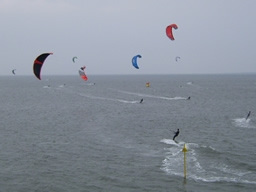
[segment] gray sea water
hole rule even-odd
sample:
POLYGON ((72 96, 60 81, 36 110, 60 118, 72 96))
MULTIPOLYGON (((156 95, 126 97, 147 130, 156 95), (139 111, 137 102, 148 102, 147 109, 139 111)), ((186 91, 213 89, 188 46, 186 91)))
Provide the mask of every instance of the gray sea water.
POLYGON ((255 191, 256 187, 256 75, 126 75, 88 76, 88 81, 84 81, 78 76, 43 76, 41 82, 33 76, 13 76, 0 77, 0 118, 0 191, 9 192, 27 192, 31 191, 46 192, 163 192, 171 191, 192 192, 238 191, 243 192, 255 191), (184 179, 184 154, 182 150, 186 143, 187 171, 187 180, 184 179), (176 138, 177 143, 172 140, 174 133, 179 128, 181 134, 176 138), (248 110, 252 112, 249 119, 245 120, 248 110), (150 87, 146 87, 146 82, 150 82, 150 87), (143 104, 138 102, 143 98, 143 104), (190 95, 191 99, 187 100, 190 95))

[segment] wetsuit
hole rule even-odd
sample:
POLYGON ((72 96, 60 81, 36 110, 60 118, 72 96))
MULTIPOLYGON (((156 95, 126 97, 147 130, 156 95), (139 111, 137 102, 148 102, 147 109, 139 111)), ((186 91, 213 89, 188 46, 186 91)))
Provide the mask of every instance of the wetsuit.
POLYGON ((143 101, 143 99, 141 99, 140 103, 144 102, 143 101))
POLYGON ((176 133, 175 131, 175 134, 173 138, 174 141, 175 139, 179 134, 179 130, 178 128, 176 133))

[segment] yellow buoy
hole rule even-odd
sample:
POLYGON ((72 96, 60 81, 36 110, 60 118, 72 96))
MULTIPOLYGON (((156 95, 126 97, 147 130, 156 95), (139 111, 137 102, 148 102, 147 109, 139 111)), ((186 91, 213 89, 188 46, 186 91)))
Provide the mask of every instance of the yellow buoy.
POLYGON ((184 147, 182 151, 184 152, 184 177, 186 180, 186 174, 187 176, 186 169, 186 155, 187 149, 186 148, 186 144, 184 144, 184 147))

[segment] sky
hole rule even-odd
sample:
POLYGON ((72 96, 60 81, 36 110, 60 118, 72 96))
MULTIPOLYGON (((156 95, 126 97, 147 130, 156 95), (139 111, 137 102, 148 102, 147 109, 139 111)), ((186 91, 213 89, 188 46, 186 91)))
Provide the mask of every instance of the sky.
POLYGON ((77 75, 80 67, 86 65, 86 75, 105 74, 109 75, 138 74, 209 74, 256 73, 255 57, 256 35, 256 27, 255 23, 256 17, 256 0, 250 0, 0 0, 1 41, 0 46, 0 75, 12 75, 12 69, 16 69, 16 75, 33 75, 33 64, 36 57, 43 53, 53 53, 46 60, 42 68, 41 75, 77 75), (173 30, 174 42, 166 36, 166 27, 175 23, 179 29, 173 30), (134 55, 142 55, 138 60, 139 69, 133 68, 131 60, 134 55), (73 56, 77 57, 75 64, 72 60, 73 56), (177 56, 181 57, 178 61, 174 60, 177 56))

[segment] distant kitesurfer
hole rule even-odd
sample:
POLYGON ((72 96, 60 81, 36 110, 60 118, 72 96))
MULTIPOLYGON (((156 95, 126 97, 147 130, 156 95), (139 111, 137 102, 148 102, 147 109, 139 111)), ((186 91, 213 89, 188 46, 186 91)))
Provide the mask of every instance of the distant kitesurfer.
POLYGON ((248 116, 247 114, 246 121, 248 119, 251 113, 251 111, 249 111, 248 116))
POLYGON ((174 136, 173 139, 174 141, 175 139, 179 134, 179 129, 176 130, 178 131, 176 131, 174 136))
POLYGON ((186 99, 189 100, 190 100, 191 97, 190 96, 186 99))
POLYGON ((143 101, 143 97, 140 101, 141 104, 143 101))

